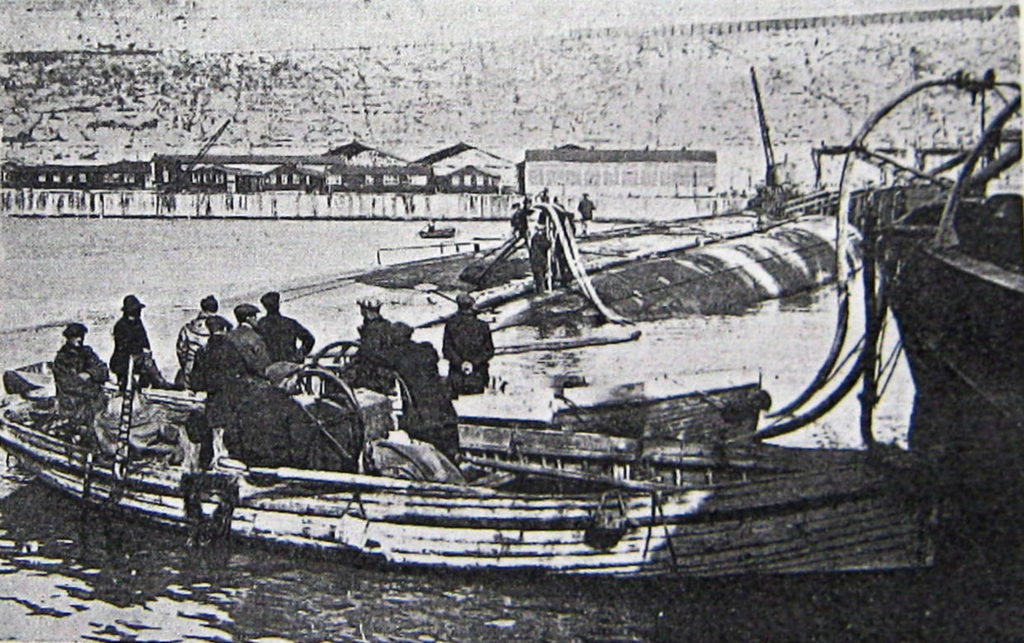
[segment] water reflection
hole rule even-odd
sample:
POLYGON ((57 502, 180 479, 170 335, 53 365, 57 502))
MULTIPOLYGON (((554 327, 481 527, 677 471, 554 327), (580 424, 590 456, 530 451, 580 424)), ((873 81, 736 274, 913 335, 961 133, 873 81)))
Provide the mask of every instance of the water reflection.
POLYGON ((420 572, 357 564, 343 556, 321 556, 274 550, 233 542, 213 551, 186 551, 182 534, 127 523, 98 511, 84 512, 79 504, 36 484, 6 483, 0 503, 0 619, 9 638, 28 640, 208 640, 245 640, 271 636, 292 640, 577 640, 585 638, 628 640, 648 637, 657 614, 633 600, 618 602, 609 594, 622 587, 611 581, 562 580, 521 575, 420 572))
POLYGON ((1012 639, 1024 632, 1017 596, 1021 580, 1020 564, 1006 568, 978 567, 979 556, 967 555, 953 567, 881 573, 673 580, 557 579, 528 575, 449 573, 401 570, 356 564, 343 557, 303 555, 233 543, 212 551, 188 552, 180 534, 122 523, 99 514, 83 514, 79 505, 41 487, 0 481, 0 619, 5 637, 24 640, 163 641, 289 640, 294 641, 594 641, 802 639, 940 639, 984 632, 984 639, 1012 639))

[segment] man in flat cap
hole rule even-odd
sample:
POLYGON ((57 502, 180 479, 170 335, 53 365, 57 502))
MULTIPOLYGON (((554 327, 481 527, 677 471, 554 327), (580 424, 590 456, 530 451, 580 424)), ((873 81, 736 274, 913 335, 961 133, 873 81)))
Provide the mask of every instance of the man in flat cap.
POLYGON ((114 350, 110 360, 110 370, 115 373, 120 389, 124 391, 128 384, 129 365, 135 360, 135 372, 139 375, 138 384, 140 388, 151 386, 158 388, 174 388, 172 384, 166 381, 152 359, 148 337, 141 319, 141 312, 145 305, 134 295, 130 294, 123 298, 122 315, 113 328, 114 350))
POLYGON ((461 394, 478 394, 484 391, 489 380, 489 362, 494 354, 492 335, 487 323, 477 317, 474 309, 475 301, 469 293, 460 293, 456 299, 458 310, 445 324, 443 337, 442 354, 449 364, 448 371, 448 383, 456 397, 461 394))
POLYGON ((269 353, 272 362, 289 362, 302 363, 304 359, 311 351, 315 343, 314 335, 295 319, 281 315, 280 310, 280 293, 272 291, 263 295, 260 300, 267 313, 257 322, 257 329, 265 340, 269 353))
POLYGON ((212 318, 219 318, 229 331, 232 327, 231 323, 217 314, 219 307, 217 299, 213 295, 209 295, 200 300, 200 311, 198 315, 183 326, 178 335, 176 345, 176 351, 180 368, 175 383, 191 390, 196 390, 192 377, 198 351, 205 346, 210 336, 206 320, 212 318))
POLYGON ((63 331, 65 342, 54 358, 52 368, 56 386, 58 411, 59 417, 70 425, 79 437, 91 432, 95 416, 105 408, 106 399, 101 386, 109 377, 107 365, 98 357, 91 347, 84 345, 84 339, 87 332, 87 327, 79 323, 71 323, 63 331))
POLYGON ((266 343, 262 336, 257 329, 257 318, 260 310, 252 304, 244 303, 235 307, 234 312, 238 324, 236 328, 227 333, 227 339, 238 352, 244 361, 248 375, 262 380, 265 376, 265 370, 272 362, 266 343))
POLYGON ((205 323, 210 334, 206 346, 199 352, 195 367, 195 380, 208 394, 205 409, 205 426, 202 442, 209 440, 212 450, 212 459, 215 463, 226 455, 236 458, 245 458, 238 446, 242 432, 259 431, 260 427, 247 425, 251 407, 258 405, 270 387, 265 378, 265 370, 271 363, 264 340, 255 327, 259 309, 253 305, 244 303, 233 308, 238 326, 228 332, 226 323, 216 317, 208 318, 205 323))

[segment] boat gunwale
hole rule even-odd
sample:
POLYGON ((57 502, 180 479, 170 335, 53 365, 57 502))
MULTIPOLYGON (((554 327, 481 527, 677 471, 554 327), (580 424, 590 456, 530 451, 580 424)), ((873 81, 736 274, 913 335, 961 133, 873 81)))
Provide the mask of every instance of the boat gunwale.
MULTIPOLYGON (((490 500, 519 502, 539 508, 547 504, 557 506, 575 502, 590 506, 607 492, 578 493, 561 495, 531 494, 452 484, 416 481, 354 473, 312 470, 284 467, 279 468, 251 468, 239 475, 254 491, 275 489, 273 485, 254 484, 253 480, 279 480, 287 484, 304 484, 327 489, 282 497, 290 499, 317 498, 338 493, 362 493, 368 491, 412 498, 454 500, 490 500)), ((25 452, 27 456, 73 472, 84 472, 86 459, 91 452, 84 448, 69 444, 36 428, 2 417, 0 423, 4 429, 22 434, 28 439, 15 437, 7 438, 0 431, 0 442, 25 452), (72 461, 68 450, 75 453, 78 462, 72 461)), ((866 451, 836 449, 845 457, 855 457, 856 453, 864 453, 866 459, 837 463, 833 466, 800 470, 787 469, 755 480, 736 480, 655 492, 664 497, 682 497, 692 492, 726 492, 783 483, 802 477, 818 475, 835 475, 869 465, 866 451)), ((117 484, 168 490, 179 496, 180 476, 172 465, 160 467, 148 465, 143 468, 129 470, 129 475, 117 484)), ((91 475, 115 479, 109 460, 93 464, 91 475)), ((648 498, 653 491, 620 489, 616 492, 630 499, 648 498)))

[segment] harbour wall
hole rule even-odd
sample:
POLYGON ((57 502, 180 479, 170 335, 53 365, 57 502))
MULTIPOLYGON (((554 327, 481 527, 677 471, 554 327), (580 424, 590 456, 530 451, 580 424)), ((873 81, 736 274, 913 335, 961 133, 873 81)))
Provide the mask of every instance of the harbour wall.
MULTIPOLYGON (((810 152, 815 146, 847 144, 865 118, 896 90, 913 82, 962 70, 978 74, 991 67, 1001 79, 1020 76, 1017 5, 963 10, 910 12, 587 30, 515 41, 491 40, 494 30, 481 31, 481 43, 438 42, 409 47, 391 44, 331 49, 313 31, 323 20, 301 33, 319 48, 292 49, 276 40, 268 50, 246 41, 235 50, 219 28, 210 32, 219 51, 168 48, 157 52, 110 55, 79 52, 10 52, 2 57, 8 73, 5 89, 15 107, 2 117, 8 159, 29 163, 94 156, 101 159, 150 159, 154 153, 195 152, 230 117, 231 124, 216 142, 224 151, 322 153, 354 138, 404 158, 417 159, 462 140, 513 161, 521 159, 524 149, 546 149, 566 144, 603 149, 713 149, 719 153, 716 192, 749 190, 764 178, 764 162, 749 74, 755 66, 780 171, 806 191, 817 175, 810 152)), ((931 101, 922 101, 894 114, 892 127, 879 130, 873 142, 888 148, 957 147, 977 133, 978 120, 938 116, 931 101)), ((822 178, 834 189, 834 174, 822 178)))
POLYGON ((668 36, 718 36, 743 33, 778 32, 813 29, 824 29, 876 25, 898 25, 922 22, 974 20, 984 22, 1000 16, 1014 17, 1019 16, 1019 7, 1015 4, 978 7, 946 8, 940 9, 817 16, 793 17, 751 20, 700 22, 652 27, 615 28, 617 27, 581 29, 569 31, 569 39, 622 37, 641 37, 649 35, 668 36))
MULTIPOLYGON (((276 192, 249 194, 212 193, 162 194, 152 191, 48 190, 7 188, 0 191, 0 213, 9 216, 31 217, 146 218, 326 219, 453 220, 497 220, 510 218, 513 206, 523 197, 512 195, 357 193, 309 194, 298 192, 276 192)), ((742 209, 743 198, 717 197, 679 198, 620 198, 599 199, 597 219, 607 221, 654 221, 709 216, 742 209)), ((575 211, 575 201, 566 199, 566 203, 575 211)))

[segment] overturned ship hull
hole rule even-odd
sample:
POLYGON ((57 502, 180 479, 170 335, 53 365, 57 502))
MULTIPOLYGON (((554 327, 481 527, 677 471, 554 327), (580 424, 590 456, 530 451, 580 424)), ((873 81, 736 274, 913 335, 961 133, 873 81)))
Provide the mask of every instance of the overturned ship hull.
MULTIPOLYGON (((835 280, 837 255, 835 221, 832 217, 809 217, 764 231, 758 231, 693 247, 670 251, 591 272, 590 277, 597 295, 611 309, 629 320, 654 320, 692 314, 719 314, 740 313, 762 301, 791 295, 813 289, 835 280)), ((573 311, 589 315, 591 310, 584 295, 572 288, 538 298, 513 323, 535 323, 573 311)))

